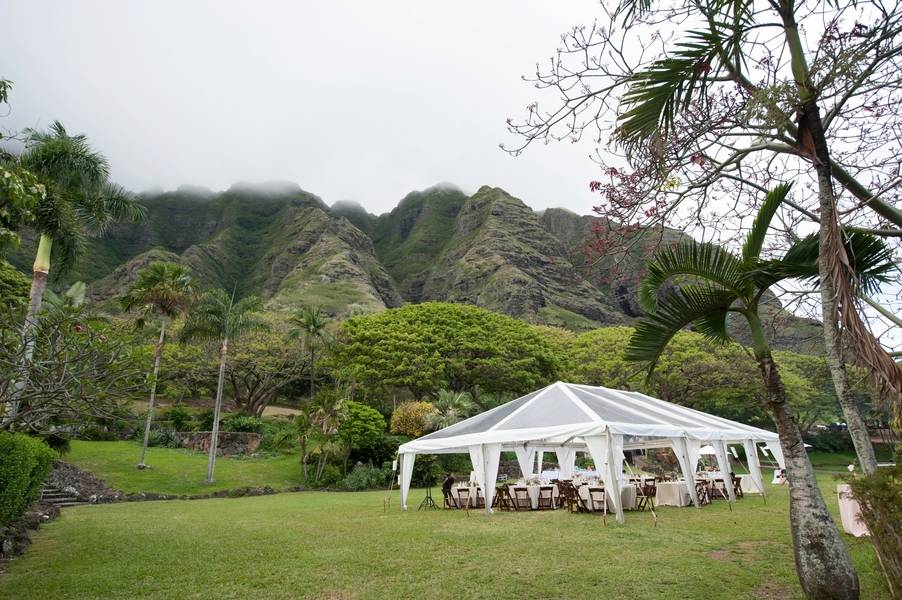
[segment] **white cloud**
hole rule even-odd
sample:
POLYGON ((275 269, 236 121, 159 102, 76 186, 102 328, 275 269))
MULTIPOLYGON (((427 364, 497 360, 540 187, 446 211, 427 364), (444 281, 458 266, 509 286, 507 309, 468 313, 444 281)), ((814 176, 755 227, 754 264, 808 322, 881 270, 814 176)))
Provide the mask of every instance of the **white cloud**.
POLYGON ((471 191, 484 184, 503 187, 537 209, 560 205, 582 213, 590 211, 594 200, 586 185, 596 174, 586 145, 561 144, 534 148, 515 160, 500 150, 497 143, 508 140, 504 119, 522 114, 535 92, 519 78, 555 51, 561 33, 573 25, 592 21, 599 12, 595 0, 543 1, 538 0, 334 2, 150 2, 6 0, 0 30, 3 76, 14 81, 11 115, 0 122, 4 128, 42 126, 59 117, 71 131, 85 132, 111 160, 115 179, 134 190, 190 184, 224 190, 235 181, 292 180, 329 202, 351 198, 375 213, 389 210, 407 193, 445 180, 471 191))

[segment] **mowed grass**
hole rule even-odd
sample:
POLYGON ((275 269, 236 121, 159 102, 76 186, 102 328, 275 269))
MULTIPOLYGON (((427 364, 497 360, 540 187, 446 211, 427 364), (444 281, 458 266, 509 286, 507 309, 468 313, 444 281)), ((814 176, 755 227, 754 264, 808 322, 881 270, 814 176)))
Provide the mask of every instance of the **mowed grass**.
POLYGON ((207 455, 203 453, 171 448, 149 448, 146 462, 152 468, 141 470, 136 468, 140 458, 141 444, 130 441, 104 442, 72 441, 70 452, 64 456, 65 460, 104 479, 111 487, 127 492, 152 492, 168 494, 192 495, 242 487, 259 487, 267 485, 276 489, 282 489, 303 484, 298 455, 259 458, 241 458, 217 457, 215 469, 215 481, 212 485, 205 482, 207 455))
MULTIPOLYGON (((569 514, 565 511, 493 514, 444 510, 416 512, 424 492, 413 490, 408 513, 399 512, 397 490, 389 511, 383 512, 384 492, 346 493, 306 492, 247 498, 130 503, 65 508, 61 518, 42 527, 25 556, 6 565, 7 573, 0 577, 0 598, 30 599, 155 598, 450 598, 786 598, 802 597, 794 571, 787 516, 788 488, 771 486, 767 504, 759 497, 748 496, 730 510, 724 501, 701 509, 660 507, 656 527, 649 512, 629 512, 624 526, 590 515, 569 514)), ((844 536, 861 578, 862 598, 888 599, 870 541, 844 536)), ((828 504, 836 512, 833 478, 825 476, 821 481, 828 504)))

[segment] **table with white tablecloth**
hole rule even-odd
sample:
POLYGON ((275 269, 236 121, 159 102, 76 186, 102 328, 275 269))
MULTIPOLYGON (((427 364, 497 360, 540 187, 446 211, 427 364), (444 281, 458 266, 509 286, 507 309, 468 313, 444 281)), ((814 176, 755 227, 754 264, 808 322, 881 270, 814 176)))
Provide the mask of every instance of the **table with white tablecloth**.
POLYGON ((691 502, 691 498, 686 485, 685 481, 675 481, 673 482, 661 482, 656 484, 656 493, 655 504, 658 506, 674 506, 681 507, 688 506, 691 502))
MULTIPOLYGON (((529 497, 530 503, 532 509, 538 509, 539 501, 540 487, 549 487, 546 485, 543 486, 530 484, 531 485, 520 484, 510 486, 510 491, 511 497, 514 497, 514 488, 525 488, 529 497)), ((558 505, 559 490, 557 485, 552 485, 552 507, 556 508, 558 505)))
MULTIPOLYGON (((637 501, 638 487, 633 484, 623 484, 621 487, 621 501, 623 510, 635 510, 637 506, 637 501)), ((577 490, 580 496, 586 503, 587 507, 591 510, 601 510, 602 507, 595 507, 592 502, 589 492, 589 487, 597 487, 595 486, 583 485, 577 490)), ((609 513, 614 511, 613 501, 606 494, 606 499, 609 513)))
POLYGON ((469 507, 476 507, 477 492, 484 497, 481 487, 474 485, 466 486, 468 485, 458 485, 452 489, 452 495, 457 504, 458 508, 463 508, 464 504, 461 498, 460 492, 462 491, 468 492, 468 501, 467 503, 469 507))

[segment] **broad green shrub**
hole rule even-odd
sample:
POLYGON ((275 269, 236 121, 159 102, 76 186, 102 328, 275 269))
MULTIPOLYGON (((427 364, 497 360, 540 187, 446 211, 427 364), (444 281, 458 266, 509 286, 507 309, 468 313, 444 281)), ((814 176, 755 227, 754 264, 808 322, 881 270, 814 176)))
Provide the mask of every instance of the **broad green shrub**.
POLYGON ((381 488, 386 484, 388 476, 388 472, 382 468, 378 468, 362 465, 357 465, 343 480, 341 486, 344 489, 350 491, 360 491, 370 489, 381 488))
POLYGON ((326 464, 324 467, 321 478, 315 483, 319 487, 332 487, 338 485, 343 479, 342 473, 340 467, 332 464, 326 464))
POLYGON ((118 439, 117 433, 105 429, 99 425, 95 424, 91 424, 82 428, 78 434, 78 438, 82 440, 93 441, 114 441, 118 439))
POLYGON ((221 420, 220 431, 237 432, 242 432, 262 434, 264 429, 264 424, 262 419, 242 414, 236 414, 227 416, 221 420))
POLYGON ((179 406, 171 408, 163 413, 163 418, 169 422, 175 431, 190 431, 192 428, 192 417, 190 412, 186 408, 179 406))
MULTIPOLYGON (((178 448, 180 445, 175 436, 173 431, 169 429, 159 428, 152 428, 148 440, 148 447, 157 447, 178 448)), ((143 441, 143 433, 141 433, 141 438, 143 441)))
POLYGON ((16 433, 0 432, 0 526, 6 526, 21 516, 32 502, 37 500, 45 480, 52 468, 55 453, 47 444, 38 439, 16 433))
POLYGON ((898 590, 902 588, 902 538, 898 529, 902 523, 902 464, 893 467, 879 468, 876 473, 870 476, 849 479, 854 498, 860 503, 862 517, 868 528, 886 577, 893 582, 893 587, 898 590))
POLYGON ((263 434, 260 449, 267 452, 282 452, 294 450, 298 444, 298 431, 293 422, 286 420, 264 420, 263 434))
POLYGON ((214 414, 214 409, 205 409, 197 414, 196 418, 197 422, 197 431, 211 431, 213 426, 214 414))

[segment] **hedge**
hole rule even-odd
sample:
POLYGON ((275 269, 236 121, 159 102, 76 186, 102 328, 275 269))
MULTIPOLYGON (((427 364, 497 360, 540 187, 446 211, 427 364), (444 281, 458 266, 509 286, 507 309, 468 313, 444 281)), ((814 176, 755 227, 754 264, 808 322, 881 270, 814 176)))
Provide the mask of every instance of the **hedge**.
POLYGON ((33 502, 38 499, 44 482, 51 470, 55 454, 47 444, 38 439, 17 433, 0 432, 0 527, 8 525, 20 517, 33 502))

